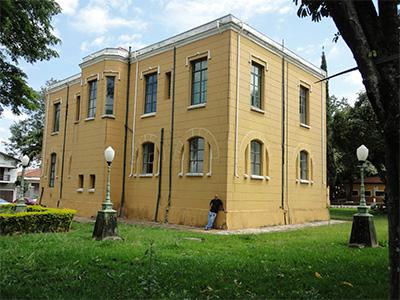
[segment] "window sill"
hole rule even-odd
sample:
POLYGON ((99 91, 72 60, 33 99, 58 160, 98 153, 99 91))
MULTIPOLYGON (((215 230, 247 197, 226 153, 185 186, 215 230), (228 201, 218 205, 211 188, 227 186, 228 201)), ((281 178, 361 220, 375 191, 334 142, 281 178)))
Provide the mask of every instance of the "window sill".
POLYGON ((140 119, 141 118, 142 119, 151 117, 155 117, 156 116, 156 112, 150 112, 152 113, 148 113, 141 115, 140 119))
POLYGON ((202 173, 186 173, 185 175, 188 177, 202 177, 205 175, 202 173))
POLYGON ((253 106, 251 106, 250 110, 251 108, 251 112, 252 111, 263 114, 265 114, 265 111, 257 107, 253 106))
POLYGON ((80 188, 76 189, 76 192, 81 193, 84 191, 83 188, 80 188))
POLYGON ((58 135, 59 133, 59 131, 55 131, 57 132, 53 132, 52 131, 51 136, 58 135))
POLYGON ((308 125, 303 123, 300 123, 300 127, 307 128, 305 129, 309 129, 312 128, 308 125))
POLYGON ((104 119, 115 119, 115 116, 113 115, 102 115, 101 118, 104 119))
POLYGON ((259 180, 264 180, 265 179, 264 176, 258 175, 250 175, 250 179, 259 180))
POLYGON ((75 119, 74 124, 79 124, 80 122, 80 120, 76 120, 75 119))
POLYGON ((153 174, 152 173, 149 173, 145 174, 140 174, 139 177, 142 178, 149 178, 153 177, 153 174))
POLYGON ((191 110, 195 109, 202 108, 206 107, 206 103, 199 103, 201 104, 196 104, 188 106, 187 109, 187 110, 191 110))
POLYGON ((95 191, 95 189, 93 188, 89 189, 88 188, 88 193, 94 193, 95 191))
POLYGON ((89 117, 84 120, 85 122, 90 121, 96 120, 95 119, 95 117, 89 117))
POLYGON ((300 179, 296 179, 296 183, 305 184, 309 184, 312 182, 310 180, 300 179))

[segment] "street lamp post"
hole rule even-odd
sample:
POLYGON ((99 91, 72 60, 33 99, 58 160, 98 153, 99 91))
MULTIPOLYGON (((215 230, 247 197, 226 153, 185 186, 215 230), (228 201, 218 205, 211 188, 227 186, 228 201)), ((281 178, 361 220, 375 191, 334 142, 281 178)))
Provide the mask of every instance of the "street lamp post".
POLYGON ((28 165, 30 161, 29 157, 26 155, 24 155, 21 159, 22 166, 21 181, 20 185, 19 198, 18 198, 15 210, 15 212, 25 212, 27 209, 25 202, 24 184, 25 169, 28 165))
POLYGON ((116 210, 113 209, 113 205, 110 198, 110 179, 111 165, 115 155, 115 151, 112 147, 108 147, 104 153, 105 159, 107 163, 107 171, 106 192, 105 199, 102 205, 102 209, 98 212, 94 229, 92 237, 97 240, 112 239, 120 239, 117 233, 117 219, 116 210))
POLYGON ((368 208, 366 204, 365 196, 364 179, 364 170, 365 162, 368 156, 368 148, 362 144, 357 150, 357 157, 360 163, 360 173, 361 177, 360 194, 360 202, 357 208, 358 212, 353 215, 353 221, 351 235, 350 239, 349 246, 354 247, 361 247, 365 246, 370 247, 374 247, 378 246, 376 235, 376 231, 374 226, 373 215, 368 213, 368 208))

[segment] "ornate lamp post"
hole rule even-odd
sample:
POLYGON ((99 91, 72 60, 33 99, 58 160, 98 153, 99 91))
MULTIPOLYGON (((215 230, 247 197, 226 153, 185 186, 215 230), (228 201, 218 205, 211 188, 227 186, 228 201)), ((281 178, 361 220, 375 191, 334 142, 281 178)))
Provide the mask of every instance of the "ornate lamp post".
POLYGON ((22 168, 21 181, 19 197, 16 205, 15 212, 24 212, 27 210, 25 202, 24 193, 25 195, 24 188, 24 183, 25 169, 28 165, 30 161, 29 157, 26 155, 25 155, 21 158, 22 168))
POLYGON ((358 212, 353 215, 353 221, 351 235, 350 239, 349 246, 354 247, 366 246, 369 247, 374 247, 378 246, 376 237, 376 233, 373 220, 373 216, 368 213, 368 208, 366 204, 365 196, 364 179, 364 170, 365 162, 368 156, 368 148, 362 144, 357 150, 357 157, 360 163, 361 182, 360 191, 360 202, 357 208, 358 212))
POLYGON ((117 219, 116 210, 113 209, 113 205, 110 199, 110 178, 111 164, 115 156, 115 152, 113 148, 109 146, 104 153, 105 159, 107 163, 107 172, 106 193, 104 202, 102 204, 102 210, 98 211, 98 213, 92 237, 97 240, 110 239, 119 239, 117 232, 117 219))

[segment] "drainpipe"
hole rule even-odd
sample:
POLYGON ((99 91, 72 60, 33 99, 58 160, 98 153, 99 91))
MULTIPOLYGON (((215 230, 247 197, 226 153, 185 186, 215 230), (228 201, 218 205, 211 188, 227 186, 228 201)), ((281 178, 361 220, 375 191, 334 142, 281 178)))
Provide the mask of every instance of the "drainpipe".
POLYGON ((238 137, 239 115, 239 111, 240 89, 240 44, 241 32, 242 34, 244 24, 242 22, 241 25, 241 29, 238 31, 237 36, 237 65, 236 92, 236 100, 235 121, 235 135, 234 156, 234 176, 239 178, 238 173, 238 137))
POLYGON ((281 207, 279 207, 283 210, 284 216, 284 223, 286 226, 287 222, 286 213, 284 200, 285 200, 284 194, 285 192, 285 120, 286 116, 285 111, 285 75, 284 66, 285 68, 284 40, 282 40, 282 79, 281 77, 282 83, 282 132, 281 151, 281 155, 282 159, 281 162, 282 166, 281 177, 281 207))
POLYGON ((127 142, 128 124, 129 108, 129 104, 130 82, 130 74, 131 62, 130 58, 131 54, 131 46, 129 46, 128 55, 127 85, 126 100, 126 111, 125 115, 124 132, 124 142, 123 159, 122 180, 122 188, 120 206, 119 216, 123 218, 124 212, 125 195, 126 175, 126 162, 127 142))
POLYGON ((169 164, 169 188, 167 205, 165 211, 164 223, 168 223, 169 211, 171 205, 171 201, 172 179, 172 164, 173 148, 174 126, 174 112, 175 96, 175 92, 176 60, 176 46, 174 46, 173 51, 173 65, 172 82, 173 80, 172 89, 172 99, 171 106, 172 104, 171 115, 170 143, 169 164))
POLYGON ((133 120, 132 129, 132 138, 131 153, 130 172, 129 177, 133 177, 133 168, 134 162, 135 156, 134 158, 135 152, 135 137, 136 119, 137 101, 137 97, 138 77, 138 68, 139 62, 137 57, 137 53, 136 51, 134 55, 136 64, 135 77, 134 96, 133 120))
POLYGON ((69 103, 68 105, 69 97, 69 84, 67 84, 66 106, 64 125, 64 133, 62 149, 61 169, 61 173, 60 188, 59 200, 57 202, 57 208, 59 207, 61 199, 62 199, 63 187, 63 183, 64 167, 65 151, 66 137, 67 125, 68 109, 69 103))
POLYGON ((164 128, 161 129, 160 148, 159 166, 158 183, 158 190, 156 208, 155 213, 154 222, 157 222, 158 216, 159 206, 161 195, 162 174, 162 169, 163 155, 163 151, 164 133, 164 128))

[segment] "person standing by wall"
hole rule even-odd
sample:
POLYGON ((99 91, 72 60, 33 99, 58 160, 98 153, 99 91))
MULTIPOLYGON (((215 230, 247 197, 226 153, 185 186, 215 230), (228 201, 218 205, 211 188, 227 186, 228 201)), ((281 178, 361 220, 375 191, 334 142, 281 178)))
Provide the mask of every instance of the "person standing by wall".
POLYGON ((210 202, 209 207, 210 205, 210 210, 208 214, 208 222, 205 228, 205 230, 209 230, 212 229, 215 219, 219 211, 221 210, 225 212, 225 210, 222 202, 219 198, 217 194, 216 194, 212 200, 210 202))

